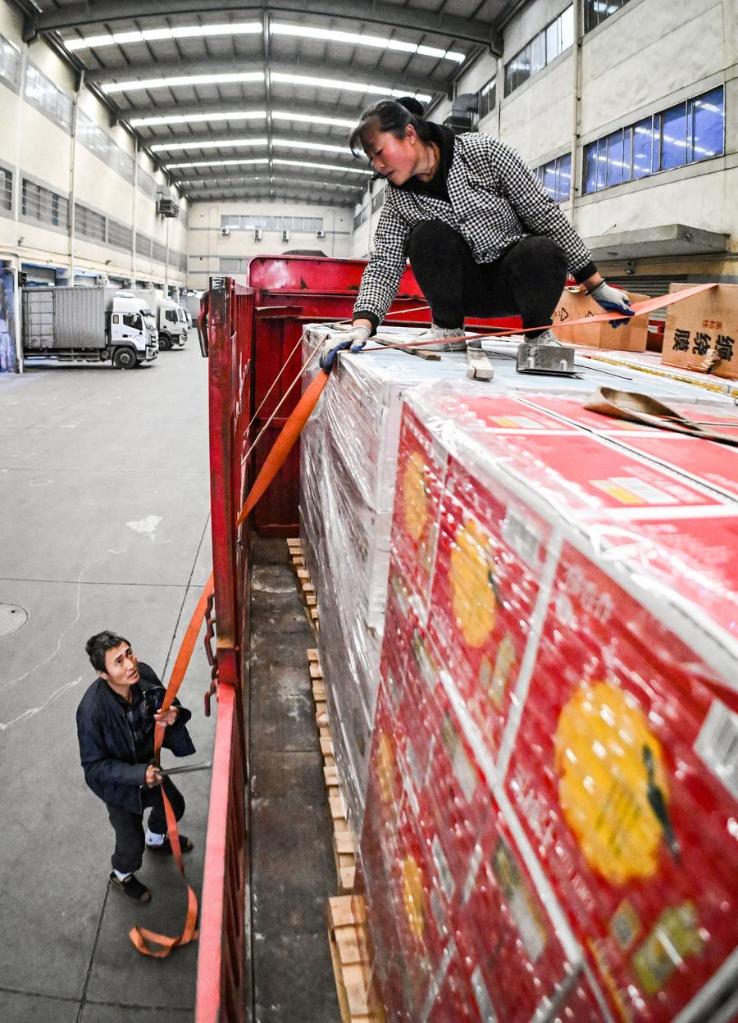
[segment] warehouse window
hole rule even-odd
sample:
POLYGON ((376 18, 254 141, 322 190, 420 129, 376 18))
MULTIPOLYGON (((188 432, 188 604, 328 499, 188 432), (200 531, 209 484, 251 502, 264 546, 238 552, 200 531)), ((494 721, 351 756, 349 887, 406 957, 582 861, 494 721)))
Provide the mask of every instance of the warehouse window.
POLYGON ((152 252, 152 247, 153 243, 150 237, 141 232, 136 232, 135 244, 136 254, 142 255, 151 258, 152 252))
POLYGON ((154 241, 152 243, 152 258, 156 261, 162 263, 166 263, 167 259, 166 250, 166 246, 158 242, 154 241))
POLYGON ((13 209, 13 176, 12 172, 0 167, 0 209, 10 211, 13 209))
POLYGON ((221 257, 219 261, 219 269, 221 273, 244 273, 246 268, 246 260, 244 259, 229 257, 221 257))
POLYGON ((277 231, 288 230, 298 232, 313 232, 323 229, 323 218, 307 217, 273 216, 258 214, 254 215, 221 215, 221 228, 228 228, 232 230, 247 230, 257 228, 269 231, 277 231))
POLYGON ((90 239, 104 243, 106 240, 106 218, 102 215, 87 207, 79 203, 75 203, 75 229, 78 234, 90 239))
POLYGON ((157 185, 155 179, 141 167, 139 167, 138 174, 138 188, 148 196, 153 199, 156 197, 157 191, 157 185))
POLYGON ((133 157, 122 149, 97 123, 80 109, 77 119, 77 138, 82 145, 126 180, 132 183, 133 179, 134 164, 133 157))
POLYGON ((618 11, 629 1, 627 0, 584 0, 584 26, 585 32, 589 32, 618 11))
POLYGON ((371 206, 372 212, 375 212, 383 207, 385 202, 385 193, 386 189, 382 188, 372 199, 371 206))
POLYGON ((107 242, 109 246, 128 252, 131 251, 133 239, 133 232, 130 228, 114 220, 108 218, 107 225, 107 242))
POLYGON ((478 94, 478 112, 480 120, 488 114, 495 108, 496 102, 496 79, 493 79, 485 84, 478 94))
POLYGON ((67 132, 71 134, 73 105, 71 99, 37 68, 29 62, 26 69, 25 99, 67 132))
POLYGON ((22 180, 22 200, 21 209, 22 215, 31 219, 61 227, 67 227, 68 200, 62 196, 27 179, 22 180))
POLYGON ((368 219, 370 215, 370 207, 368 206, 360 210, 358 214, 355 215, 353 224, 354 226, 354 230, 358 230, 368 219))
POLYGON ((507 96, 573 45, 574 37, 574 29, 573 6, 569 5, 559 16, 537 35, 505 65, 505 95, 507 96))
POLYGON ((559 202, 567 201, 570 197, 571 171, 571 154, 566 154, 534 169, 533 173, 546 190, 553 200, 559 202))
POLYGON ((590 143, 584 148, 583 192, 587 194, 667 170, 719 156, 724 153, 724 128, 725 124, 724 91, 721 87, 652 115, 590 143))
POLYGON ((0 79, 17 92, 20 82, 21 57, 20 49, 0 34, 0 79))

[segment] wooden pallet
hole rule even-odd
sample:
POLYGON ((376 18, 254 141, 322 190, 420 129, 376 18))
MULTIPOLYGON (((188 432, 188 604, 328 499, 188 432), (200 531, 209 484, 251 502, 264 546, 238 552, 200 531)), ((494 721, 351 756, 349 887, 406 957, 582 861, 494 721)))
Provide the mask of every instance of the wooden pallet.
POLYGON ((342 1023, 384 1023, 385 1017, 382 1007, 373 989, 367 932, 366 910, 363 897, 354 895, 335 897, 328 900, 328 931, 331 956, 342 1023))
POLYGON ((315 631, 319 631, 319 614, 317 598, 309 573, 306 567, 302 542, 299 538, 288 538, 287 542, 289 557, 295 571, 308 618, 315 631))
POLYGON ((323 760, 323 769, 333 830, 333 849, 340 892, 345 893, 352 893, 355 883, 356 871, 355 836, 348 823, 345 803, 341 790, 340 781, 334 753, 334 748, 328 713, 327 694, 317 649, 308 649, 307 653, 315 706, 316 723, 323 760))

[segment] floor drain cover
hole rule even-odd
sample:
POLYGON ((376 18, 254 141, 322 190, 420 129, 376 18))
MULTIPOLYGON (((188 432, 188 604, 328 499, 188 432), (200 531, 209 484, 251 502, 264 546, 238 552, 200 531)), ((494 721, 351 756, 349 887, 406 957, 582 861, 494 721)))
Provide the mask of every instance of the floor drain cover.
POLYGON ((0 637, 11 634, 24 626, 28 618, 28 614, 25 609, 17 605, 0 603, 0 637))

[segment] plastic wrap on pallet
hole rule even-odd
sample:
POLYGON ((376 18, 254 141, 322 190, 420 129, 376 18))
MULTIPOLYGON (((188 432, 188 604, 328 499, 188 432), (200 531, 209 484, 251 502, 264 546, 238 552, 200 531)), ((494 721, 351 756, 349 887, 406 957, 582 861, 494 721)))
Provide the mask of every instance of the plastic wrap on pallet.
POLYGON ((452 385, 415 389, 407 396, 400 439, 387 612, 359 862, 375 952, 375 972, 390 1021, 409 1020, 688 1020, 702 1019, 738 985, 738 880, 734 870, 738 822, 738 500, 715 466, 723 447, 583 414, 580 402, 542 397, 476 397, 452 385))
MULTIPOLYGON (((358 829, 363 815, 371 727, 376 697, 385 606, 397 452, 403 391, 416 384, 445 378, 464 379, 467 366, 463 356, 431 363, 392 350, 364 356, 341 358, 301 439, 301 518, 305 548, 319 602, 321 662, 328 682, 328 696, 335 753, 352 824, 358 829)), ((324 327, 307 327, 304 338, 303 361, 308 364, 324 333, 324 327)), ((407 339, 408 331, 395 331, 399 339, 407 339)))

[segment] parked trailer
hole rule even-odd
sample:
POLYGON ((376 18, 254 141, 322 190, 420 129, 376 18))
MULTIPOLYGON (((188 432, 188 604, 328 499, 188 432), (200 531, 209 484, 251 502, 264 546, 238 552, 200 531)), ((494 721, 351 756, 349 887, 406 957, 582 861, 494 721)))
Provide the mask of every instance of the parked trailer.
POLYGON ((102 362, 110 361, 114 367, 125 369, 154 361, 158 355, 158 335, 150 309, 130 292, 102 287, 37 287, 22 289, 22 330, 23 350, 25 357, 42 357, 70 361, 102 362))

